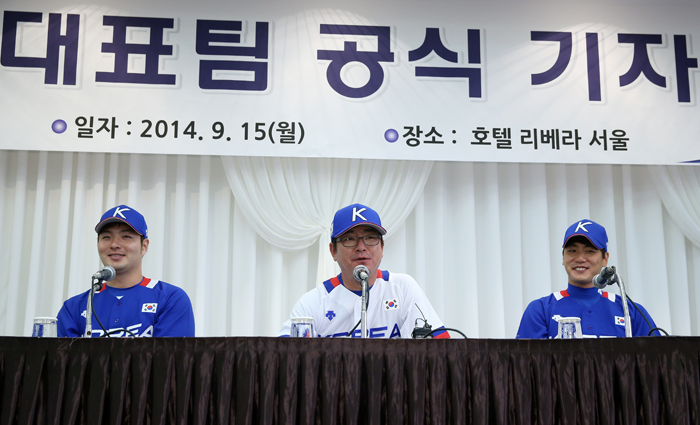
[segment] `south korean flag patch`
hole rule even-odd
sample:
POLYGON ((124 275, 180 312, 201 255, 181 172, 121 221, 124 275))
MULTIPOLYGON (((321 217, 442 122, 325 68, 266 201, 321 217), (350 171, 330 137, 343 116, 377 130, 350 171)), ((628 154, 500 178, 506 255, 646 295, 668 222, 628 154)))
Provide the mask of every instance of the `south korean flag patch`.
POLYGON ((398 303, 396 299, 391 299, 393 300, 386 300, 385 303, 385 309, 387 310, 394 309, 398 309, 399 307, 398 303))
POLYGON ((149 313, 156 313, 157 309, 157 303, 144 303, 142 307, 142 312, 149 313))
POLYGON ((625 326, 625 321, 624 317, 616 316, 615 317, 615 324, 621 326, 625 326))

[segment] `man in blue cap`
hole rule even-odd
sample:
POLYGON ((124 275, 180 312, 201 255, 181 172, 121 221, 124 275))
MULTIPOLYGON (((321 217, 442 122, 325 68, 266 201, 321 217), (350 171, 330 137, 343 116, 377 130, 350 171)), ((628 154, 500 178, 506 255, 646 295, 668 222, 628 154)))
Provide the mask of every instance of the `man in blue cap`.
POLYGON ((354 278, 353 272, 356 267, 362 265, 368 268, 369 304, 367 311, 367 333, 369 338, 410 338, 418 318, 420 327, 425 319, 434 328, 433 338, 449 338, 449 333, 443 329, 442 323, 421 289, 413 278, 407 275, 379 269, 383 254, 385 230, 376 211, 362 204, 353 204, 338 210, 332 223, 330 252, 342 271, 339 275, 328 280, 302 296, 293 309, 289 319, 284 323, 279 336, 290 336, 291 319, 297 317, 312 317, 318 337, 361 337, 360 326, 356 328, 361 316, 361 283, 354 278))
MULTIPOLYGON (((104 282, 99 292, 94 295, 92 321, 94 337, 104 336, 171 337, 194 336, 194 317, 190 299, 182 289, 157 279, 145 278, 142 273, 142 260, 149 247, 148 230, 144 217, 134 209, 125 205, 120 205, 105 212, 95 229, 98 235, 97 240, 98 253, 103 264, 112 267, 117 273, 109 282, 104 282)), ((87 303, 90 290, 66 300, 57 317, 58 321, 57 333, 59 337, 77 337, 86 336, 86 323, 87 303)))
MULTIPOLYGON (((581 319, 581 330, 583 338, 609 337, 625 337, 625 331, 623 307, 621 298, 612 292, 604 292, 594 287, 593 280, 594 276, 600 273, 602 268, 607 266, 609 255, 607 251, 608 238, 604 227, 590 220, 581 220, 571 225, 566 231, 563 246, 563 265, 568 276, 568 285, 567 289, 533 301, 529 304, 524 313, 517 334, 517 338, 555 338, 558 334, 558 319, 566 317, 577 317, 581 319)), ((633 336, 647 336, 656 325, 644 307, 637 303, 638 311, 630 302, 629 309, 633 336)))

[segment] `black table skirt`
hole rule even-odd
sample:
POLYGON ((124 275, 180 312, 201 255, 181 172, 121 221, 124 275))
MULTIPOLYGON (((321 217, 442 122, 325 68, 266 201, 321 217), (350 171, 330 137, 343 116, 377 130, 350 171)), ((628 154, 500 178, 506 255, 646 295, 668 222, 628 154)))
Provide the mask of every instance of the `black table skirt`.
POLYGON ((397 340, 242 338, 49 339, 2 337, 0 341, 0 425, 11 424, 459 424, 700 424, 700 338, 684 337, 583 340, 397 340))

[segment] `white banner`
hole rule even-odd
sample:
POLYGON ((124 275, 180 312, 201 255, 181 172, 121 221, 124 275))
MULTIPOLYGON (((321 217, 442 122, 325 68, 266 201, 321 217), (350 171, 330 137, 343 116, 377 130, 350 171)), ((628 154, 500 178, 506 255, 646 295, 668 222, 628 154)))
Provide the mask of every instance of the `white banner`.
POLYGON ((57 0, 4 0, 0 57, 0 112, 2 116, 1 149, 190 154, 519 162, 665 164, 700 161, 699 65, 700 5, 695 1, 670 0, 553 2, 540 0, 330 1, 321 0, 236 2, 93 1, 89 5, 57 0))

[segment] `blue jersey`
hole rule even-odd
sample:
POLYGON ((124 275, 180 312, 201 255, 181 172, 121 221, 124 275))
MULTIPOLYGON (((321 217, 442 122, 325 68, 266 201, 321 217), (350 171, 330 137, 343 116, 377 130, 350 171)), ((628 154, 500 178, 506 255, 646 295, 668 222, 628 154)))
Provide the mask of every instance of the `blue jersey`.
MULTIPOLYGON (((139 284, 127 289, 114 288, 105 285, 94 295, 93 309, 108 332, 122 330, 109 335, 112 337, 131 336, 125 329, 140 337, 194 337, 194 317, 190 299, 182 289, 162 281, 143 278, 139 284)), ((87 301, 90 290, 66 300, 57 317, 58 321, 57 331, 58 337, 80 337, 85 335, 87 301)), ((101 337, 104 333, 93 313, 92 320, 93 337, 101 337)))
MULTIPOLYGON (((414 279, 409 275, 377 270, 377 278, 369 290, 369 303, 367 311, 367 330, 369 338, 411 338, 411 334, 416 325, 416 319, 425 317, 434 330, 440 329, 444 326, 425 295, 414 279)), ((362 307, 361 291, 351 291, 342 283, 342 274, 326 281, 301 297, 293 309, 289 319, 284 324, 278 336, 290 336, 291 317, 312 317, 317 334, 321 337, 345 337, 360 320, 362 307)), ((434 332, 433 338, 450 338, 449 333, 444 330, 434 332)), ((361 337, 361 330, 359 325, 351 336, 357 338, 361 337)), ((418 325, 422 326, 423 322, 419 320, 418 325)))
MULTIPOLYGON (((609 337, 625 337, 624 315, 621 298, 612 292, 604 292, 595 288, 580 288, 570 284, 567 289, 533 301, 528 306, 523 315, 516 338, 555 338, 558 333, 558 319, 562 317, 579 317, 581 321, 581 329, 584 338, 609 337)), ((628 303, 633 336, 648 336, 650 329, 657 327, 652 318, 642 305, 636 304, 649 321, 650 325, 646 321, 632 304, 628 303)), ((659 335, 658 330, 653 335, 659 335)))

